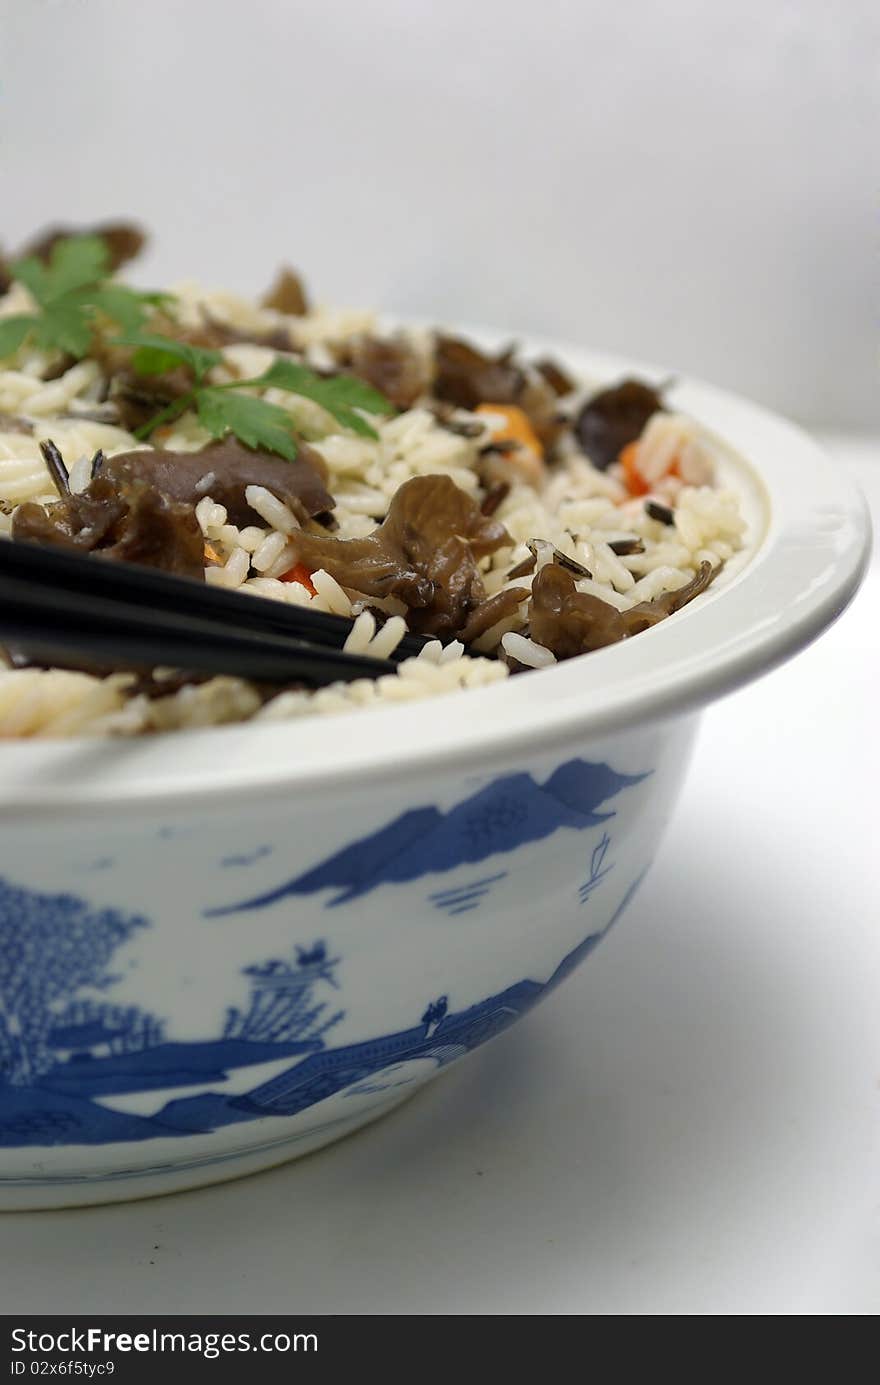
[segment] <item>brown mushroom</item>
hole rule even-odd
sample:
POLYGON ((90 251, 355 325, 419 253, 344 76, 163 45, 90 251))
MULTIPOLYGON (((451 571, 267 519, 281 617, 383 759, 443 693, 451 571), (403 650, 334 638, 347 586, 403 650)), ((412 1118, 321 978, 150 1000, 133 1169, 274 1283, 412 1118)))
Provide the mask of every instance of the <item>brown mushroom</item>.
POLYGON ((471 613, 486 599, 477 561, 512 541, 501 523, 481 513, 478 503, 443 475, 415 477, 402 485, 394 495, 384 522, 366 538, 343 540, 303 532, 290 536, 296 558, 312 571, 323 567, 343 586, 380 599, 394 594, 410 608, 410 627, 425 634, 453 636, 466 626, 471 613))
POLYGON ((351 349, 350 368, 352 373, 379 391, 400 410, 409 409, 429 385, 429 374, 423 359, 406 339, 398 336, 386 338, 364 335, 354 342, 351 349))
POLYGON ((622 612, 593 594, 578 592, 575 575, 555 563, 547 564, 533 580, 530 613, 530 635, 533 640, 551 650, 560 660, 605 647, 640 633, 681 608, 703 591, 713 579, 718 569, 704 561, 691 581, 676 590, 667 592, 650 601, 642 602, 622 612))
POLYGON ((471 410, 484 403, 515 404, 524 410, 544 447, 550 447, 558 434, 561 426, 556 414, 556 392, 541 373, 514 363, 512 349, 505 350, 497 356, 486 354, 472 344, 461 339, 440 334, 435 338, 435 376, 433 392, 437 399, 471 410))
POLYGON ((260 518, 246 502, 246 488, 252 485, 263 486, 289 507, 300 522, 332 509, 335 502, 324 486, 325 470, 323 460, 317 452, 300 442, 296 459, 291 462, 268 453, 247 448, 233 437, 226 437, 196 452, 179 452, 154 449, 141 449, 115 455, 103 464, 102 473, 119 482, 144 481, 172 499, 194 505, 207 494, 226 508, 231 523, 240 525, 260 523, 260 518))
POLYGON ((179 575, 202 579, 204 575, 204 548, 202 534, 192 505, 172 500, 144 482, 120 484, 111 477, 99 474, 82 493, 74 494, 45 507, 32 502, 21 505, 13 517, 12 539, 56 545, 96 553, 107 558, 143 564, 179 575))
POLYGON ((641 381, 634 379, 625 379, 616 386, 600 391, 587 400, 574 422, 574 431, 584 453, 599 470, 604 470, 616 460, 624 447, 639 438, 646 424, 655 413, 664 409, 663 401, 658 391, 641 381))
POLYGON ((300 316, 308 312, 308 301, 300 276, 286 265, 281 267, 271 286, 261 300, 261 306, 292 316, 300 316))

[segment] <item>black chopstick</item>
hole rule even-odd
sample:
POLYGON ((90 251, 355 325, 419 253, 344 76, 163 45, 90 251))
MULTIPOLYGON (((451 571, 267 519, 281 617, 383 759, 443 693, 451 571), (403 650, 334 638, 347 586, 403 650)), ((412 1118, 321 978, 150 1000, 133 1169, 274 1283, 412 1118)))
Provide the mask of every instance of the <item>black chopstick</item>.
MULTIPOLYGON (((155 614, 164 610, 174 614, 182 611, 226 624, 231 621, 249 629, 296 637, 311 644, 341 650, 352 627, 352 619, 220 588, 137 564, 116 562, 78 552, 34 543, 0 541, 0 581, 15 578, 43 588, 55 595, 60 591, 107 598, 130 607, 143 606, 155 614)), ((426 642, 421 636, 406 634, 389 658, 394 663, 418 655, 426 642)))
MULTIPOLYGON (((224 673, 266 682, 301 683, 311 686, 360 678, 374 678, 397 671, 394 661, 347 653, 322 630, 324 642, 302 638, 301 630, 312 624, 274 619, 260 619, 262 609, 278 603, 203 588, 198 582, 124 564, 36 545, 0 540, 0 641, 44 662, 74 662, 142 669, 163 665, 200 673, 224 673)), ((347 633, 352 622, 340 621, 347 633)))
POLYGON ((40 661, 61 664, 80 663, 145 670, 161 665, 199 673, 224 674, 272 683, 301 683, 311 686, 360 678, 374 678, 397 671, 394 663, 317 646, 267 632, 247 630, 233 624, 219 625, 185 613, 156 613, 132 607, 126 612, 119 604, 62 592, 53 608, 47 607, 41 590, 28 596, 13 584, 0 583, 0 640, 40 661))

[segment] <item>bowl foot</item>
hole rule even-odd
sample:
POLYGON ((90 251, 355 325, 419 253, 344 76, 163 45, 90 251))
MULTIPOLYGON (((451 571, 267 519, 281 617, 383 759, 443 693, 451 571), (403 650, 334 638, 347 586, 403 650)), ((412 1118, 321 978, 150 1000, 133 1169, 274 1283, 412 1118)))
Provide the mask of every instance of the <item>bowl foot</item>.
POLYGON ((252 1149, 176 1165, 78 1177, 70 1177, 0 1180, 0 1211, 50 1210, 137 1200, 166 1195, 241 1178, 299 1158, 347 1136, 388 1114, 420 1089, 420 1084, 350 1118, 332 1121, 313 1129, 252 1149))

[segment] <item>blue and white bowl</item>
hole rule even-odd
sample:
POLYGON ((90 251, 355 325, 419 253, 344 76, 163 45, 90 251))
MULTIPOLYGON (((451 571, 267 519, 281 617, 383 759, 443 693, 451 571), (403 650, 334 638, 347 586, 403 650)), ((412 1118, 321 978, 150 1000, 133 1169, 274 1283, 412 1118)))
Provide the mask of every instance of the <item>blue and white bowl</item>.
MULTIPOLYGON (((868 549, 868 526, 860 499, 809 438, 788 424, 706 385, 678 385, 675 402, 725 441, 724 471, 741 493, 750 528, 748 550, 703 597, 671 620, 618 647, 463 696, 311 721, 223 728, 136 741, 7 743, 0 752, 0 1207, 23 1208, 110 1201, 179 1190, 248 1173, 311 1151, 386 1113, 431 1077, 507 1027, 564 979, 621 916, 655 854, 685 772, 700 707, 799 649, 833 620, 857 587, 868 549)), ((611 378, 632 365, 556 348, 591 378, 611 378)), ((773 766, 755 764, 755 786, 773 766)))

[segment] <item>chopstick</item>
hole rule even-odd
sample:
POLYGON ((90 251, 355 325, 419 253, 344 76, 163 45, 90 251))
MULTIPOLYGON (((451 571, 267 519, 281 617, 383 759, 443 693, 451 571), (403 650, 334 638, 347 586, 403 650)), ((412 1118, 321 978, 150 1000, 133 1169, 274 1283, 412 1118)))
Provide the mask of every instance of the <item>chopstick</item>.
MULTIPOLYGON (((352 619, 210 586, 205 583, 136 564, 111 561, 56 547, 18 541, 7 543, 0 541, 0 579, 27 576, 30 582, 52 590, 104 596, 149 608, 152 612, 165 611, 176 613, 181 610, 210 619, 237 620, 251 629, 296 636, 306 642, 341 650, 352 628, 352 619)), ((417 655, 428 641, 419 635, 406 634, 388 659, 395 663, 417 655)))
POLYGON ((193 580, 38 545, 0 540, 0 640, 46 662, 84 661, 140 669, 164 665, 201 673, 234 675, 258 681, 320 685, 330 682, 377 677, 397 671, 394 661, 347 653, 340 647, 352 623, 336 616, 330 623, 284 619, 319 614, 279 604, 206 587, 193 580), (302 631, 316 629, 318 639, 304 638, 302 631))
POLYGON ((397 671, 391 662, 298 643, 266 633, 249 632, 233 627, 224 630, 181 615, 172 627, 173 618, 165 612, 153 623, 146 617, 125 627, 116 613, 109 618, 94 611, 78 614, 74 623, 66 610, 48 614, 44 606, 4 602, 0 617, 0 639, 49 664, 81 661, 127 669, 149 669, 158 665, 201 673, 230 675, 262 682, 303 683, 312 686, 361 678, 374 678, 397 671))

